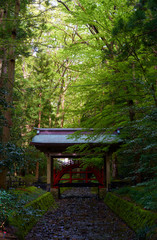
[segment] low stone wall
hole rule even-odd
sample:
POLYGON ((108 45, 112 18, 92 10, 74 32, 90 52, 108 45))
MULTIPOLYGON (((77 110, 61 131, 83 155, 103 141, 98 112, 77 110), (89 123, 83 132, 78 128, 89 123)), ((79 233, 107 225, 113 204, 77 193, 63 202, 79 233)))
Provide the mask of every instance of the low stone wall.
POLYGON ((15 212, 8 220, 9 221, 9 225, 13 226, 15 229, 15 231, 20 240, 24 239, 24 238, 27 234, 37 222, 42 215, 46 212, 47 212, 50 207, 56 208, 57 207, 54 199, 52 194, 49 192, 47 192, 33 201, 29 203, 24 206, 24 209, 19 210, 19 212, 15 212))
POLYGON ((133 230, 140 235, 149 239, 156 239, 152 236, 155 234, 156 236, 157 222, 157 214, 149 211, 148 210, 144 210, 139 207, 134 205, 134 204, 127 201, 119 197, 112 193, 108 192, 105 197, 104 200, 104 201, 109 208, 118 215, 121 219, 125 221, 128 226, 133 230))

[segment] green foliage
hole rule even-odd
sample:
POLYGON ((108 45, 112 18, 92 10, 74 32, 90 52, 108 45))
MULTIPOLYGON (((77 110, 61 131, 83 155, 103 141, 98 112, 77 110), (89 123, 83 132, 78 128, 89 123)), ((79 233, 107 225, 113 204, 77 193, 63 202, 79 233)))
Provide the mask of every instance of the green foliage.
POLYGON ((9 224, 10 224, 17 228, 17 235, 21 238, 19 239, 24 239, 24 238, 31 229, 37 222, 42 215, 51 207, 56 207, 56 205, 54 201, 54 199, 51 193, 45 193, 45 194, 33 201, 25 205, 23 209, 20 211, 14 213, 14 215, 10 216, 9 219, 9 224))
POLYGON ((13 143, 8 142, 7 144, 0 144, 0 154, 2 158, 0 162, 0 168, 5 167, 7 167, 10 172, 12 173, 24 166, 25 162, 24 161, 24 152, 22 148, 18 147, 13 143))
POLYGON ((13 213, 17 198, 13 195, 3 190, 0 190, 0 226, 3 230, 6 221, 8 217, 9 216, 13 213))
POLYGON ((130 198, 132 202, 133 202, 145 209, 155 211, 157 211, 157 184, 155 180, 151 181, 148 183, 147 181, 147 185, 141 186, 141 184, 137 184, 139 185, 135 187, 123 187, 116 190, 114 190, 114 192, 121 196, 125 196, 130 198))
POLYGON ((157 178, 156 172, 157 170, 157 142, 156 144, 157 132, 156 124, 157 116, 157 112, 155 108, 150 108, 149 112, 140 120, 137 120, 132 122, 122 130, 122 134, 121 136, 124 140, 124 144, 118 153, 119 161, 120 161, 119 165, 119 169, 121 172, 121 176, 126 177, 131 177, 136 183, 141 182, 148 182, 151 188, 152 179, 157 178), (127 174, 125 170, 127 166, 127 174))
POLYGON ((28 174, 26 174, 23 178, 22 176, 22 180, 27 184, 25 185, 32 185, 35 181, 35 176, 31 174, 26 175, 28 174))
MULTIPOLYGON (((46 159, 46 157, 41 153, 34 148, 30 147, 22 148, 23 147, 18 147, 15 143, 11 142, 9 142, 5 144, 0 143, 0 153, 2 160, 1 158, 0 164, 0 168, 5 167, 8 169, 9 173, 9 175, 13 175, 15 172, 19 174, 22 170, 28 172, 27 169, 29 169, 29 172, 34 171, 35 165, 37 161, 40 162, 41 162, 41 168, 45 168, 45 164, 44 163, 46 159)), ((29 179, 26 179, 27 182, 29 182, 29 179)))
POLYGON ((29 187, 25 188, 26 187, 16 189, 14 190, 9 190, 9 193, 16 197, 16 199, 19 203, 20 206, 20 204, 24 205, 31 201, 32 201, 40 196, 45 193, 45 191, 39 188, 37 188, 33 186, 29 187))
POLYGON ((140 237, 140 234, 145 234, 153 230, 156 225, 157 218, 157 214, 144 210, 136 206, 129 202, 118 197, 112 193, 107 193, 107 194, 104 200, 105 202, 110 208, 113 211, 126 222, 129 227, 131 227, 140 237))
POLYGON ((79 158, 83 161, 83 167, 85 168, 89 166, 93 167, 94 166, 101 169, 103 167, 104 163, 104 153, 109 151, 110 144, 118 144, 122 141, 121 140, 118 135, 108 133, 108 134, 105 133, 105 129, 94 129, 93 133, 90 129, 83 129, 85 130, 77 131, 68 137, 77 141, 78 139, 85 138, 87 143, 76 144, 72 146, 68 147, 66 151, 71 153, 72 152, 78 153, 78 155, 82 155, 83 156, 79 158), (97 141, 100 143, 102 143, 102 145, 98 144, 96 146, 89 143, 91 140, 91 142, 95 142, 97 141), (82 135, 82 131, 88 132, 91 134, 82 135))
POLYGON ((32 176, 35 175, 35 170, 36 162, 39 162, 40 164, 40 168, 39 170, 41 174, 41 176, 46 174, 46 165, 47 159, 45 155, 39 151, 34 148, 29 146, 24 149, 25 151, 24 157, 25 161, 25 165, 22 169, 26 176, 23 178, 26 178, 26 182, 28 180, 29 183, 29 176, 27 178, 27 174, 28 176, 29 174, 31 179, 32 178, 30 182, 32 182, 34 177, 32 176))
MULTIPOLYGON (((10 34, 10 27, 18 22, 17 41, 13 41, 16 46, 16 69, 12 112, 13 116, 12 139, 16 146, 27 146, 31 140, 34 127, 79 127, 99 129, 99 132, 105 131, 112 134, 119 126, 123 128, 120 135, 124 143, 118 154, 119 173, 121 178, 132 178, 136 183, 142 182, 151 188, 151 180, 156 178, 157 160, 156 130, 157 108, 156 68, 157 64, 156 59, 156 30, 157 16, 156 12, 157 4, 155 0, 140 1, 98 0, 94 2, 90 0, 60 2, 51 6, 49 1, 40 1, 39 8, 32 1, 22 1, 20 17, 15 21, 15 16, 11 15, 11 25, 5 22, 5 32, 3 26, 0 29, 0 36, 5 35, 1 42, 2 46, 7 44, 8 49, 11 41, 10 34)), ((5 148, 6 159, 2 161, 1 165, 20 169, 24 167, 33 171, 38 158, 44 169, 46 160, 42 162, 43 156, 29 148, 25 149, 26 154, 20 154, 20 150, 9 146, 5 148)), ((86 165, 93 165, 102 166, 102 155, 108 148, 94 148, 92 153, 84 159, 86 165)), ((72 150, 84 153, 90 152, 88 145, 83 145, 72 150)), ((14 9, 14 3, 10 0, 10 10, 14 9)), ((4 108, 8 107, 2 98, 2 104, 4 108)), ((5 120, 2 115, 0 119, 4 125, 5 120)), ((6 6, 6 0, 1 7, 6 6)))
MULTIPOLYGON (((29 221, 29 217, 32 219, 41 216, 42 212, 41 210, 45 210, 48 206, 48 201, 46 196, 46 200, 42 200, 43 208, 45 209, 40 209, 34 210, 33 208, 29 207, 27 212, 25 205, 39 198, 39 201, 41 201, 39 197, 41 196, 45 196, 45 192, 41 189, 32 186, 30 187, 24 188, 20 188, 15 190, 11 190, 7 191, 3 190, 0 191, 0 225, 3 229, 4 228, 9 218, 10 220, 9 221, 14 222, 16 222, 13 216, 16 215, 16 217, 21 215, 26 218, 28 222, 29 221)), ((48 197, 49 200, 52 197, 48 197)), ((21 221, 21 225, 23 224, 21 221)))
POLYGON ((45 193, 46 192, 42 190, 35 187, 29 187, 27 188, 22 188, 15 190, 11 190, 7 191, 3 190, 0 190, 0 225, 3 229, 8 220, 8 216, 9 218, 15 211, 19 212, 22 211, 24 205, 29 202, 32 201, 38 197, 45 193))
POLYGON ((6 120, 5 122, 6 119, 5 118, 2 110, 6 109, 8 106, 8 105, 5 98, 4 97, 5 91, 6 91, 4 87, 2 88, 1 86, 0 93, 0 139, 1 141, 2 132, 2 128, 5 124, 6 126, 6 120))

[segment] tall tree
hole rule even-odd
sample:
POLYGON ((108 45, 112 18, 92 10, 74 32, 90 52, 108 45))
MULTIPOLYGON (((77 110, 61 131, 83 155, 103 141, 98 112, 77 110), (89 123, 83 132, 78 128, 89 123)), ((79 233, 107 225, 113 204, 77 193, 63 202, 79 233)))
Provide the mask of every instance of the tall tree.
MULTIPOLYGON (((151 140, 145 141, 144 136, 140 129, 145 129, 146 125, 145 119, 155 117, 156 101, 156 40, 156 1, 89 1, 75 1, 65 2, 57 0, 65 11, 68 16, 70 16, 66 22, 70 22, 77 25, 77 34, 82 37, 76 40, 70 45, 69 56, 79 59, 79 64, 75 65, 75 69, 80 69, 84 86, 88 86, 88 90, 84 87, 80 97, 77 98, 77 102, 82 102, 82 96, 85 96, 82 111, 81 126, 88 127, 105 128, 113 130, 119 127, 125 127, 129 129, 127 133, 131 143, 128 146, 131 157, 131 152, 136 152, 133 165, 137 172, 149 161, 149 152, 143 166, 141 160, 147 144, 151 140), (132 139, 137 142, 142 140, 146 143, 141 145, 140 152, 136 144, 132 149, 132 139), (135 135, 135 132, 131 135, 132 127, 140 134, 135 135), (83 29, 85 34, 81 34, 83 29)), ((151 128, 146 127, 150 132, 149 136, 153 136, 151 141, 154 142, 154 130, 152 135, 151 128)), ((153 143, 149 148, 155 148, 153 143)), ((76 89, 76 97, 79 96, 76 89)), ((154 160, 156 155, 154 152, 153 158, 154 160)), ((127 149, 125 144, 124 151, 127 149)), ((147 169, 145 166, 143 169, 147 169)), ((148 134, 147 130, 145 133, 148 134)))
MULTIPOLYGON (((144 136, 139 130, 141 121, 143 128, 146 126, 145 118, 155 116, 156 102, 156 45, 155 41, 156 37, 156 1, 98 0, 95 1, 89 0, 58 1, 54 2, 50 1, 37 1, 27 7, 29 12, 27 24, 23 24, 23 28, 27 28, 29 33, 33 28, 33 34, 25 43, 30 49, 29 53, 23 57, 19 56, 16 67, 16 77, 14 93, 14 107, 16 107, 14 114, 14 119, 19 119, 17 127, 17 120, 13 127, 14 137, 18 138, 17 133, 23 136, 23 141, 19 136, 18 143, 27 144, 32 134, 33 127, 83 127, 100 129, 100 132, 105 129, 110 132, 120 127, 131 129, 137 127, 139 135, 134 132, 125 134, 130 140, 134 139, 138 140, 140 135, 144 136)), ((141 154, 137 154, 134 167, 138 168, 140 161, 141 154)), ((138 147, 133 148, 130 144, 131 152, 136 152, 138 147)), ((146 141, 141 150, 143 151, 149 141, 146 141)), ((19 32, 22 34, 21 27, 19 32)))
MULTIPOLYGON (((1 57, 0 64, 0 75, 1 79, 0 86, 3 90, 3 92, 2 99, 6 102, 5 109, 2 105, 2 110, 4 117, 4 122, 3 126, 1 130, 1 139, 2 143, 7 143, 10 139, 10 130, 12 122, 11 113, 12 98, 13 90, 14 79, 15 63, 15 43, 17 34, 17 30, 19 22, 20 4, 20 0, 17 0, 13 2, 11 1, 3 1, 0 6, 0 17, 1 27, 0 31, 1 35, 1 43, 0 50, 2 58, 1 57)), ((6 170, 2 169, 3 173, 1 175, 0 181, 1 187, 5 187, 6 174, 6 170)))

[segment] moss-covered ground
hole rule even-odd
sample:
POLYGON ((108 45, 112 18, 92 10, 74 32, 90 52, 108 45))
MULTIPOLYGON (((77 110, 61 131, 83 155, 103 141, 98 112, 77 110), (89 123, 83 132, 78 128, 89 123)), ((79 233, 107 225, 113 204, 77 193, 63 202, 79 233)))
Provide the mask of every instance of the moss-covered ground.
POLYGON ((56 207, 56 205, 53 197, 51 193, 48 193, 39 188, 37 188, 33 186, 29 187, 22 187, 17 189, 13 189, 8 191, 1 190, 0 199, 0 222, 2 230, 3 232, 8 226, 9 225, 14 226, 15 230, 19 237, 19 239, 23 239, 24 237, 28 232, 34 225, 43 214, 52 206, 52 207, 56 207))
POLYGON ((155 186, 154 189, 151 185, 151 188, 147 186, 126 186, 128 187, 123 187, 118 189, 112 190, 112 192, 121 197, 129 201, 130 201, 144 209, 153 211, 157 212, 157 189, 155 186))

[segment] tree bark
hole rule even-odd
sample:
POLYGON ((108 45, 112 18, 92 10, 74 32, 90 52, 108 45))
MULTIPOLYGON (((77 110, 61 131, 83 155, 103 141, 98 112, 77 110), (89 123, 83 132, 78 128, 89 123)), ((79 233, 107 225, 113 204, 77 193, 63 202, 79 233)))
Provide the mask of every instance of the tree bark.
MULTIPOLYGON (((3 99, 6 103, 6 107, 2 107, 2 111, 5 119, 5 123, 3 125, 2 130, 2 134, 1 138, 2 144, 4 144, 10 141, 10 129, 12 125, 12 118, 11 114, 12 110, 11 109, 12 102, 13 88, 14 82, 15 62, 15 52, 14 43, 16 39, 16 29, 17 27, 16 20, 19 14, 20 10, 20 0, 16 0, 15 3, 14 14, 14 18, 12 22, 12 27, 10 32, 8 32, 8 35, 10 35, 11 41, 10 45, 1 48, 2 56, 0 60, 0 78, 1 76, 0 85, 1 89, 5 89, 4 93, 2 97, 3 99)), ((9 12, 7 4, 5 4, 3 10, 1 7, 0 12, 0 22, 2 25, 2 31, 4 31, 4 39, 5 37, 5 31, 8 23, 5 20, 11 16, 10 12, 9 12)), ((6 189, 6 177, 7 169, 5 168, 6 169, 1 169, 3 170, 1 174, 0 181, 0 187, 6 189)))
MULTIPOLYGON (((38 128, 42 127, 41 126, 41 98, 42 94, 41 91, 39 95, 40 99, 39 109, 38 118, 38 128)), ((39 180, 39 161, 36 162, 36 163, 35 178, 38 183, 39 180)))
POLYGON ((38 182, 39 178, 39 162, 36 162, 36 166, 35 177, 36 182, 38 182))

